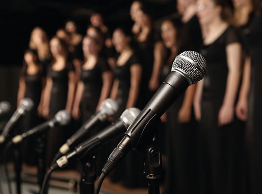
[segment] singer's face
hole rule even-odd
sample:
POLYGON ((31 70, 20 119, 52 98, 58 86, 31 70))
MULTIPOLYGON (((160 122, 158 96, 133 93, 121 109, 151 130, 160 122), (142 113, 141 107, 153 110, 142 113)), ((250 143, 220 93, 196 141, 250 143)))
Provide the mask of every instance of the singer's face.
POLYGON ((134 1, 131 6, 130 9, 130 16, 133 21, 136 21, 137 19, 138 12, 139 12, 141 8, 139 7, 141 7, 141 3, 137 1, 134 1))
POLYGON ((95 42, 92 38, 88 37, 86 38, 84 38, 83 43, 82 50, 83 48, 83 53, 86 55, 92 54, 96 54, 97 52, 97 46, 95 42))
POLYGON ((166 20, 162 23, 161 28, 161 35, 164 43, 167 48, 171 48, 172 46, 176 45, 176 41, 177 31, 175 27, 174 26, 171 21, 167 20, 166 20))
POLYGON ((34 55, 32 53, 28 52, 26 54, 25 52, 24 59, 27 64, 32 64, 30 63, 34 62, 34 55))
POLYGON ((65 30, 70 33, 72 33, 76 32, 76 26, 74 22, 72 21, 68 21, 65 26, 65 30))
POLYGON ((196 9, 197 11, 197 16, 198 18, 200 23, 205 25, 206 24, 210 24, 220 13, 218 12, 218 8, 212 0, 198 0, 197 3, 196 9))
POLYGON ((50 45, 50 49, 53 56, 54 57, 55 57, 59 56, 63 54, 63 49, 58 39, 57 38, 53 38, 52 40, 51 38, 50 45))
POLYGON ((37 28, 38 29, 35 29, 32 35, 32 38, 35 44, 38 45, 42 44, 44 39, 44 37, 43 33, 41 29, 37 28))
POLYGON ((118 29, 116 29, 113 34, 113 36, 112 41, 115 48, 117 52, 119 52, 123 51, 124 48, 129 44, 130 38, 124 34, 122 30, 118 29))

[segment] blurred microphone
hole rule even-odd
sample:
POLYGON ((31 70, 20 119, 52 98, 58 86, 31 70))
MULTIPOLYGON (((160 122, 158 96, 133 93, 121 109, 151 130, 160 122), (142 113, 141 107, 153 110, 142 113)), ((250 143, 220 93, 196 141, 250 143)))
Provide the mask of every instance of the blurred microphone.
POLYGON ((10 131, 17 122, 21 116, 32 109, 34 105, 33 101, 29 98, 25 98, 20 101, 20 105, 19 106, 10 119, 5 126, 2 131, 2 134, 0 136, 0 144, 4 142, 10 131))
POLYGON ((11 107, 10 103, 6 101, 2 101, 1 103, 0 101, 0 116, 2 116, 6 114, 10 111, 11 107))
POLYGON ((65 110, 59 110, 61 111, 57 112, 53 119, 45 122, 26 132, 20 135, 15 136, 12 140, 13 145, 14 144, 17 144, 24 140, 28 139, 29 138, 45 131, 56 126, 57 125, 65 126, 66 125, 70 122, 71 118, 71 115, 65 110))
POLYGON ((141 112, 135 120, 130 126, 126 132, 124 137, 110 155, 107 161, 102 170, 102 175, 107 175, 126 154, 133 148, 137 148, 145 141, 153 137, 152 130, 150 131, 159 120, 161 116, 187 88, 188 86, 196 83, 201 80, 204 76, 206 72, 206 62, 203 56, 197 52, 191 51, 185 51, 176 57, 173 63, 171 72, 170 73, 154 95, 146 106, 141 112))
POLYGON ((106 121, 108 117, 112 116, 116 113, 118 109, 118 105, 116 101, 112 99, 108 98, 109 99, 104 100, 100 108, 91 118, 87 120, 81 128, 67 140, 65 144, 61 146, 59 150, 60 154, 64 154, 68 152, 73 145, 73 144, 77 144, 82 139, 84 135, 97 125, 106 121))
POLYGON ((65 156, 63 156, 59 159, 56 161, 56 165, 55 163, 52 168, 58 167, 62 168, 68 164, 69 163, 74 161, 80 157, 84 154, 91 151, 95 151, 100 148, 101 148, 101 146, 111 141, 115 138, 119 136, 124 134, 126 130, 133 122, 140 112, 140 110, 136 108, 129 108, 124 111, 118 120, 117 120, 109 126, 107 127, 103 130, 79 145, 71 152, 65 156))

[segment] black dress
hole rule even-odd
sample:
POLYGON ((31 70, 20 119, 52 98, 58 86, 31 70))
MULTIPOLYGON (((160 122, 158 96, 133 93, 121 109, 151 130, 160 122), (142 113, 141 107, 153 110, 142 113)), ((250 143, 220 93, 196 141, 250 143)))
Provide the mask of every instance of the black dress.
POLYGON ((82 124, 84 124, 96 111, 96 110, 100 97, 102 86, 103 85, 102 74, 107 71, 110 71, 110 68, 108 64, 104 59, 100 58, 94 68, 89 70, 82 69, 80 81, 84 82, 84 89, 82 97, 80 104, 81 118, 82 124))
MULTIPOLYGON (((41 119, 38 115, 37 109, 40 102, 42 90, 42 85, 43 73, 41 65, 37 74, 33 75, 27 74, 26 71, 24 76, 23 74, 25 81, 25 85, 26 85, 24 98, 30 98, 34 103, 32 110, 31 110, 25 114, 21 120, 21 124, 19 126, 21 130, 20 132, 22 133, 26 132, 36 126, 39 125, 42 120, 41 119)), ((35 139, 28 139, 27 141, 23 142, 22 147, 22 155, 24 159, 23 159, 25 163, 31 165, 35 165, 36 163, 37 155, 35 150, 36 144, 36 143, 35 139)))
POLYGON ((249 28, 246 32, 245 38, 248 49, 249 54, 251 58, 251 85, 250 90, 248 123, 248 130, 252 131, 252 155, 251 168, 252 180, 251 178, 252 193, 257 194, 262 192, 262 184, 261 186, 262 178, 262 140, 261 142, 262 132, 261 133, 262 126, 261 122, 262 118, 261 110, 262 104, 262 87, 260 82, 260 78, 262 70, 261 59, 262 61, 262 40, 261 36, 262 32, 262 12, 256 17, 255 17, 251 23, 249 28))
MULTIPOLYGON (((67 62, 64 69, 60 70, 61 71, 56 71, 52 69, 52 63, 48 68, 48 72, 47 76, 49 76, 52 80, 52 85, 50 97, 49 110, 49 118, 52 119, 58 111, 63 110, 65 110, 67 101, 68 89, 68 83, 69 79, 68 74, 70 71, 74 71, 74 67, 71 63, 67 62)), ((61 146, 65 143, 72 133, 70 135, 70 128, 68 127, 57 127, 50 130, 48 131, 47 140, 47 163, 48 167, 60 147, 61 146)))
MULTIPOLYGON (((143 164, 144 160, 143 157, 133 150, 131 150, 123 160, 119 164, 114 170, 111 174, 111 180, 115 182, 121 182, 121 184, 127 187, 133 188, 140 187, 144 187, 145 183, 144 178, 142 173, 143 171, 143 164)), ((140 64, 139 58, 138 58, 137 54, 133 54, 127 61, 124 65, 120 66, 116 65, 114 72, 115 77, 119 82, 116 98, 115 100, 119 103, 119 108, 116 115, 115 114, 115 119, 118 119, 126 108, 127 103, 129 95, 131 75, 130 69, 132 65, 136 64, 140 64)), ((112 143, 112 146, 115 147, 119 142, 122 138, 121 137, 112 143)))
POLYGON ((223 103, 226 88, 228 72, 226 49, 226 46, 232 43, 240 43, 240 36, 237 30, 234 27, 230 26, 222 33, 222 35, 209 45, 204 45, 200 52, 205 58, 207 62, 207 72, 204 78, 204 83, 201 104, 201 120, 199 128, 199 143, 200 172, 199 170, 201 184, 200 185, 201 193, 214 193, 212 194, 221 193, 241 193, 242 189, 241 187, 243 174, 242 164, 243 160, 244 127, 243 123, 238 120, 236 116, 234 116, 234 120, 230 124, 219 127, 218 124, 218 117, 219 111, 223 103))

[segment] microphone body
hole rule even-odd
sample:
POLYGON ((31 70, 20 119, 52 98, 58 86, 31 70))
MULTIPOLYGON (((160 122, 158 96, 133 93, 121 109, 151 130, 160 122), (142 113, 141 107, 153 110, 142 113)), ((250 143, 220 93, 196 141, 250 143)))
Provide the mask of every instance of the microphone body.
POLYGON ((160 87, 143 110, 141 112, 126 132, 124 137, 110 155, 107 162, 104 167, 102 171, 104 174, 108 174, 121 159, 133 148, 138 148, 144 142, 143 138, 150 138, 154 135, 149 129, 154 126, 159 119, 164 113, 181 94, 186 90, 188 86, 197 82, 203 78, 206 71, 206 63, 204 58, 198 53, 191 51, 187 51, 179 55, 178 55, 173 64, 172 70, 160 87), (202 64, 197 64, 200 62, 202 64))
POLYGON ((0 144, 4 142, 6 137, 7 137, 10 131, 18 121, 21 117, 23 115, 27 112, 31 110, 34 104, 32 100, 28 98, 25 98, 21 100, 20 105, 17 109, 13 114, 9 121, 7 123, 4 127, 0 136, 0 144))
POLYGON ((115 138, 119 136, 124 134, 126 130, 131 124, 138 115, 140 111, 139 109, 135 108, 131 108, 124 111, 119 119, 103 130, 79 145, 71 152, 57 160, 55 165, 57 165, 61 168, 80 157, 87 152, 90 154, 90 151, 95 152, 102 147, 101 146, 111 141, 115 138))
POLYGON ((105 122, 106 121, 108 117, 113 116, 116 112, 118 108, 118 106, 117 102, 112 99, 108 98, 110 99, 106 99, 102 104, 100 110, 95 113, 91 118, 86 121, 80 129, 67 140, 65 144, 61 146, 59 150, 60 154, 66 154, 70 149, 73 146, 83 139, 85 134, 86 134, 92 129, 101 123, 105 122))
POLYGON ((17 144, 21 142, 22 141, 37 135, 49 129, 54 127, 56 125, 67 125, 70 121, 71 117, 69 113, 67 111, 63 110, 62 110, 58 112, 52 120, 45 122, 24 133, 20 135, 15 136, 12 140, 13 145, 14 144, 17 144))

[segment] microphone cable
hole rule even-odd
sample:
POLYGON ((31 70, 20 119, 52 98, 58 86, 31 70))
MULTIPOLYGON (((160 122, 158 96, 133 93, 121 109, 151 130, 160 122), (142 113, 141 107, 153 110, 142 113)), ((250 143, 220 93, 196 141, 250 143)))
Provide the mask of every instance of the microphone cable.
POLYGON ((106 176, 106 174, 102 172, 99 177, 97 183, 94 194, 99 194, 102 184, 106 176))

